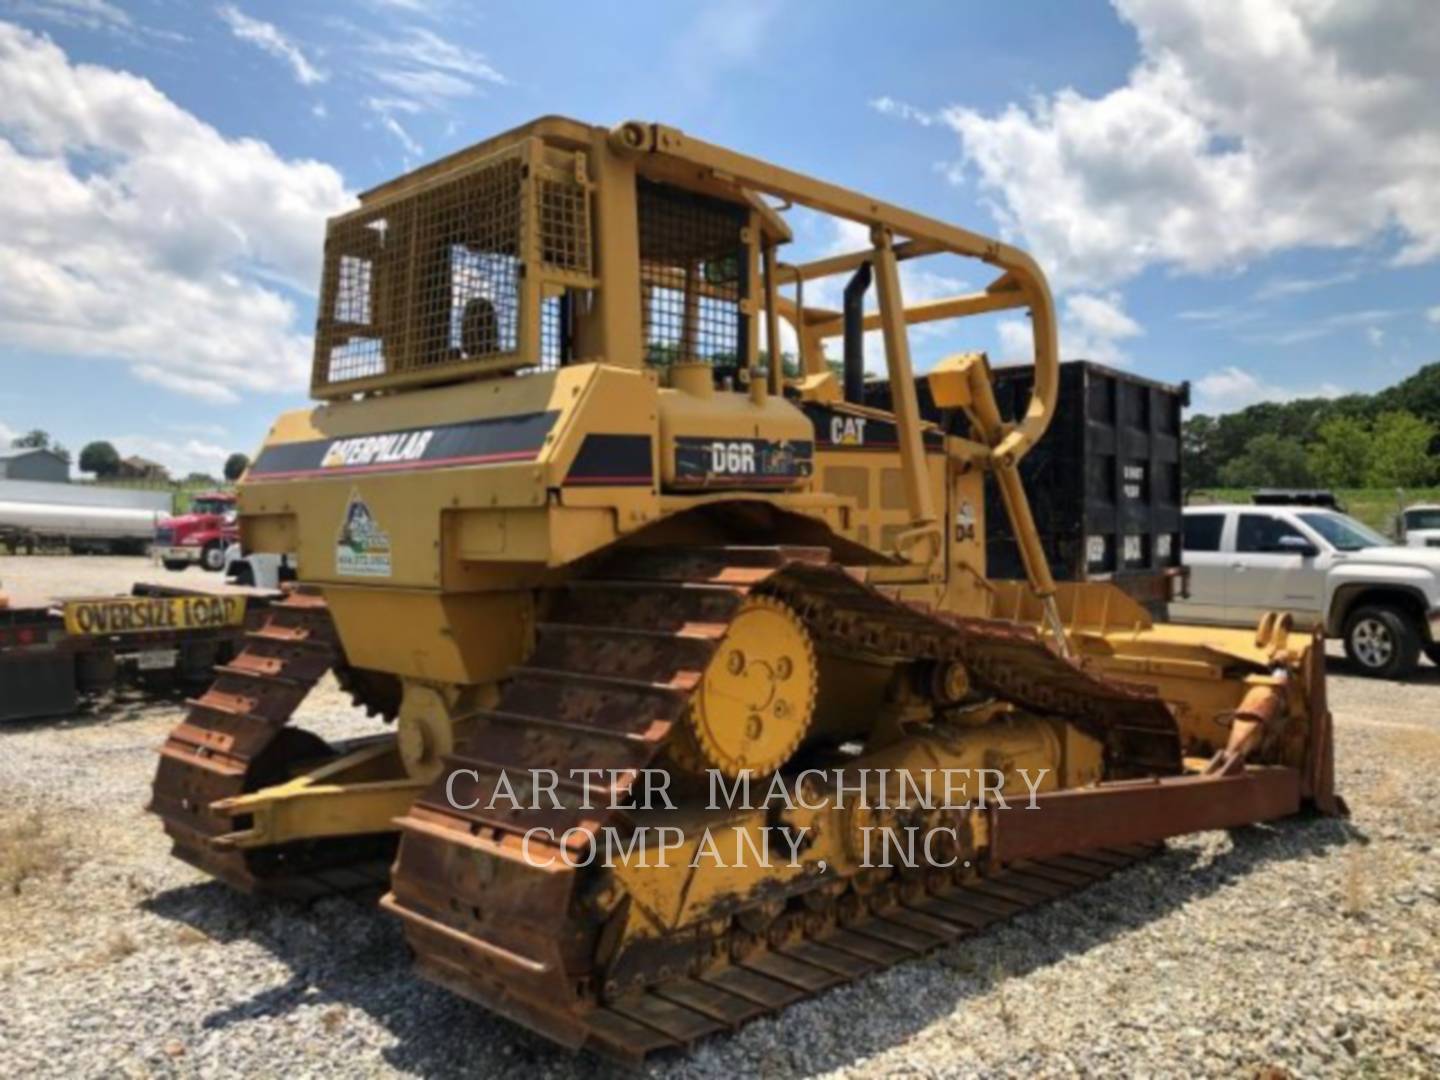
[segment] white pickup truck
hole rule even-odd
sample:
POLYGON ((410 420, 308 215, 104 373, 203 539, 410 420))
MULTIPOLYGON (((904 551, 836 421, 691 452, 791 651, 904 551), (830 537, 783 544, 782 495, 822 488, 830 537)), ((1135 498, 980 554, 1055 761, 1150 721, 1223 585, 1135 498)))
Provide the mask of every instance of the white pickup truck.
POLYGON ((1410 506, 1401 513, 1399 521, 1399 530, 1401 542, 1408 546, 1440 548, 1440 506, 1429 504, 1410 506))
POLYGON ((1298 628, 1322 627, 1327 636, 1342 639, 1349 658, 1363 674, 1400 679, 1414 672, 1421 652, 1440 665, 1440 548, 1399 546, 1343 513, 1313 507, 1232 505, 1188 507, 1183 511, 1183 561, 1189 572, 1189 597, 1169 605, 1172 621, 1252 627, 1268 611, 1289 612, 1298 628))

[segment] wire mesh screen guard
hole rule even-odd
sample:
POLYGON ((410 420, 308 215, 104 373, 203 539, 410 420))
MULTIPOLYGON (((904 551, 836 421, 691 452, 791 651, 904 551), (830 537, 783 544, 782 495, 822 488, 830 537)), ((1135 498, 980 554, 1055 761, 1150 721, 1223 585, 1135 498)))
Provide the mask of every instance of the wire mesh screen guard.
POLYGON ((637 181, 640 265, 644 338, 648 363, 663 366, 679 361, 703 361, 723 367, 738 364, 746 338, 741 302, 746 298, 749 254, 744 235, 749 213, 744 207, 655 182, 637 181))
POLYGON ((517 358, 534 366, 555 367, 568 351, 568 303, 562 295, 540 295, 540 281, 589 286, 592 260, 589 188, 572 161, 569 171, 531 158, 538 155, 517 147, 453 178, 368 212, 360 211, 332 224, 328 237, 313 377, 314 387, 384 381, 386 376, 403 376, 409 381, 516 356, 526 340, 521 319, 538 319, 539 327, 528 349, 539 345, 540 355, 517 358), (526 254, 537 278, 530 300, 538 310, 526 315, 526 254), (534 205, 533 237, 527 234, 527 212, 534 205))

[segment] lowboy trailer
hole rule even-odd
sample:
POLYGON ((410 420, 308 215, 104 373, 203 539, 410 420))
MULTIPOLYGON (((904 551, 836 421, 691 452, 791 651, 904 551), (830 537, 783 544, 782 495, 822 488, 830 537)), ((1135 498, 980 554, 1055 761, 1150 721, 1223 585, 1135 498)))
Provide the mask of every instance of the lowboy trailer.
POLYGON ((220 594, 137 583, 129 595, 66 598, 45 606, 13 607, 0 605, 0 722, 66 715, 76 710, 82 700, 121 684, 133 684, 165 692, 176 686, 202 688, 212 679, 213 667, 226 662, 241 649, 247 616, 267 607, 274 594, 261 592, 220 594))

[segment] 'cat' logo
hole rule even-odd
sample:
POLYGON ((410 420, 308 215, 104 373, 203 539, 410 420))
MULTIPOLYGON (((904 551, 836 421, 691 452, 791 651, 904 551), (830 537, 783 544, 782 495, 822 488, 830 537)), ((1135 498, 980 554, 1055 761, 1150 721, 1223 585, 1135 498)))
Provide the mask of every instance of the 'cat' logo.
POLYGON ((832 444, 841 445, 863 445, 866 419, 858 417, 834 416, 831 421, 830 440, 832 444))

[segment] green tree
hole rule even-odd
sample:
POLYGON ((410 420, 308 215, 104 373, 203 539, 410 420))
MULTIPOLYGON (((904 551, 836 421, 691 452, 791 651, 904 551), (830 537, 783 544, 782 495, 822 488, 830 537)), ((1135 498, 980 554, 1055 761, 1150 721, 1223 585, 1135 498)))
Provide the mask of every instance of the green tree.
POLYGON ((229 455, 224 464, 223 473, 226 480, 233 483, 238 481, 250 464, 248 456, 242 453, 237 452, 229 455))
POLYGON ((1298 440, 1271 433, 1259 435, 1251 439, 1238 457, 1221 467, 1219 477, 1221 484, 1228 487, 1303 487, 1313 483, 1314 479, 1305 449, 1298 440))
POLYGON ((1318 482, 1337 488, 1357 488, 1366 485, 1370 469, 1371 447, 1371 434, 1366 424, 1357 419, 1344 416, 1334 416, 1320 425, 1318 439, 1310 454, 1312 470, 1318 482))
POLYGON ((1373 486, 1423 486, 1437 477, 1436 459, 1430 450, 1437 437, 1437 426, 1406 411, 1384 412, 1376 419, 1371 437, 1369 482, 1373 486))
POLYGON ((1218 423, 1215 418, 1202 414, 1191 417, 1184 422, 1182 430, 1182 451, 1184 463, 1183 473, 1186 490, 1213 487, 1219 482, 1219 463, 1217 459, 1217 435, 1218 423))
POLYGON ((41 429, 33 429, 25 434, 12 439, 12 447, 26 449, 45 449, 50 447, 51 439, 49 433, 41 429))
POLYGON ((1440 363, 1430 363, 1396 385, 1380 392, 1369 399, 1372 407, 1372 415, 1392 411, 1406 411, 1433 423, 1440 423, 1440 363))
POLYGON ((121 459, 115 447, 109 441, 92 441, 82 448, 79 458, 79 470, 90 473, 99 478, 111 477, 118 473, 121 459))

